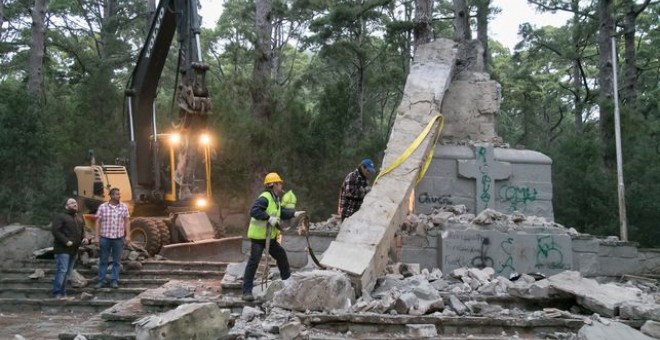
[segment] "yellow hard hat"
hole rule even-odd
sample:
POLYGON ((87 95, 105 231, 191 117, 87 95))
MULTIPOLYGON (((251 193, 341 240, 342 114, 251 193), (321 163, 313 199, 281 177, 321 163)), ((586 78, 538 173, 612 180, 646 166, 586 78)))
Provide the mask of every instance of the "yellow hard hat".
POLYGON ((275 183, 282 183, 283 181, 277 173, 273 172, 266 174, 264 181, 264 185, 269 185, 275 183))

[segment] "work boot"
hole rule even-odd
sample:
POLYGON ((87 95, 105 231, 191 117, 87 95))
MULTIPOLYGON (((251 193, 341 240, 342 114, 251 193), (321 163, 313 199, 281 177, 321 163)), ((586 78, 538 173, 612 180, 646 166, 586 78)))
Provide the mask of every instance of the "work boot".
POLYGON ((255 301, 254 300, 254 295, 253 297, 252 293, 243 293, 242 298, 244 301, 249 302, 255 301))
POLYGON ((115 289, 119 287, 118 282, 114 281, 111 283, 111 288, 115 288, 115 289))
POLYGON ((104 287, 104 282, 98 282, 94 287, 95 289, 99 289, 104 287))

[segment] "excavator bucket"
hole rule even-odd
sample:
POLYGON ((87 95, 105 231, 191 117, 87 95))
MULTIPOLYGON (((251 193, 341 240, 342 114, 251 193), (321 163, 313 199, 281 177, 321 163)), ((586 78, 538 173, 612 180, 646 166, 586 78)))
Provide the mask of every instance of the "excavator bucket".
POLYGON ((237 236, 228 238, 204 240, 197 242, 174 244, 163 246, 159 254, 169 260, 178 261, 201 261, 224 262, 241 262, 245 259, 245 255, 241 253, 242 236, 237 236))
POLYGON ((206 213, 202 212, 184 212, 176 215, 173 227, 178 239, 178 243, 162 246, 159 255, 171 260, 178 261, 203 261, 226 262, 243 262, 244 256, 241 252, 241 243, 242 237, 237 237, 218 239, 214 239, 215 233, 214 227, 206 213))

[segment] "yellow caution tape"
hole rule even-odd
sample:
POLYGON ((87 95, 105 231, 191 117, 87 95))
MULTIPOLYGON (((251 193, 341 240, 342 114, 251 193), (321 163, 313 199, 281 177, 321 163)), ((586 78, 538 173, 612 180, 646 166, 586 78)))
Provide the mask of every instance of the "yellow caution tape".
POLYGON ((393 170, 399 166, 418 148, 421 143, 428 135, 435 123, 439 121, 437 128, 435 137, 432 148, 427 155, 423 165, 417 177, 417 183, 422 179, 430 165, 436 145, 440 135, 440 133, 444 126, 444 118, 442 114, 438 114, 431 120, 420 134, 416 138, 410 146, 386 169, 379 173, 374 182, 377 182, 379 178, 393 170))

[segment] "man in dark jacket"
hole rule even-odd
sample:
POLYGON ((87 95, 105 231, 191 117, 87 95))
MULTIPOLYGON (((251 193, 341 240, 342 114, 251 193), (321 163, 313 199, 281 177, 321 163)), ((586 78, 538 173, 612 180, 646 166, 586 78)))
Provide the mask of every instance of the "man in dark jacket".
POLYGON ((73 268, 76 261, 78 248, 83 244, 88 244, 88 240, 84 238, 84 224, 77 214, 78 210, 76 199, 70 198, 66 202, 65 207, 65 211, 56 215, 53 220, 52 225, 52 233, 54 237, 54 250, 56 265, 56 270, 55 277, 53 281, 53 294, 55 298, 62 300, 67 300, 66 291, 66 282, 73 268))

